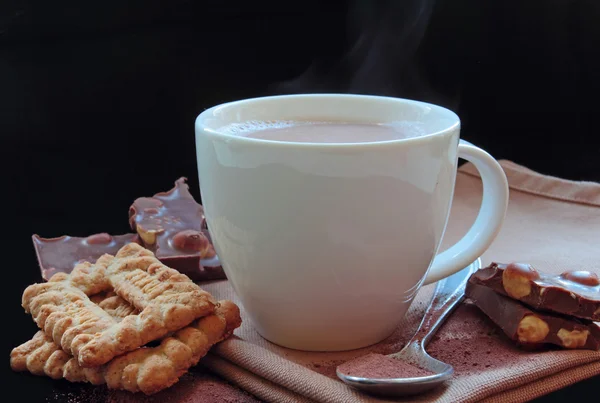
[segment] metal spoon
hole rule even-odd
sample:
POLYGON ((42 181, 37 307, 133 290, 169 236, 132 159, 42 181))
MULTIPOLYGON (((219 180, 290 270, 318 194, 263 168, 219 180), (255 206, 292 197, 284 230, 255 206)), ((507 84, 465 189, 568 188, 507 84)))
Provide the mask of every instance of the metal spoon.
POLYGON ((420 377, 383 379, 350 376, 340 372, 339 367, 336 372, 338 377, 344 382, 353 387, 372 394, 390 396, 399 396, 419 394, 434 388, 451 378, 454 371, 452 366, 429 356, 425 351, 425 347, 444 321, 464 297, 466 283, 471 274, 481 267, 481 262, 480 258, 466 268, 447 278, 440 280, 437 285, 432 298, 432 302, 414 336, 400 352, 387 356, 396 359, 403 360, 417 367, 428 370, 434 374, 420 377))

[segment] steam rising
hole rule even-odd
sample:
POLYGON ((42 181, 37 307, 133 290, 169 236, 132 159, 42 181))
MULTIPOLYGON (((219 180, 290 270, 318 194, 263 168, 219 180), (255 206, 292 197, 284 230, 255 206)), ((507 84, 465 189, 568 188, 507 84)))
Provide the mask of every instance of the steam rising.
POLYGON ((315 63, 306 71, 298 77, 278 85, 275 91, 286 93, 319 92, 342 92, 384 95, 425 100, 432 102, 436 101, 437 96, 425 78, 419 64, 418 51, 428 27, 435 0, 391 0, 387 1, 353 0, 350 4, 347 20, 347 35, 350 45, 345 55, 326 72, 319 72, 315 63))

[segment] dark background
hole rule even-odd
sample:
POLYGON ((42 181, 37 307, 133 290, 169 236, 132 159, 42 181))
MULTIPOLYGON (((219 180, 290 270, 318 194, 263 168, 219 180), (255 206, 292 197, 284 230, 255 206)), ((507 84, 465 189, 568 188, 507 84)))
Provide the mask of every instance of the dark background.
MULTIPOLYGON (((241 98, 273 94, 305 92, 350 92, 397 96, 433 102, 454 110, 462 118, 462 137, 488 150, 497 158, 507 158, 541 172, 576 180, 600 180, 600 132, 597 125, 600 87, 600 2, 593 0, 500 0, 288 1, 115 1, 50 1, 0 0, 0 125, 4 208, 3 301, 6 332, 1 332, 4 362, 3 384, 11 385, 9 401, 44 401, 55 382, 9 371, 8 351, 32 335, 36 327, 18 305, 25 286, 40 279, 30 239, 32 232, 49 237, 65 234, 84 236, 95 232, 127 233, 127 209, 134 198, 170 188, 177 176, 188 176, 194 196, 198 197, 193 125, 196 115, 214 104, 241 98)), ((592 379, 539 401, 580 400, 592 393, 592 379)))

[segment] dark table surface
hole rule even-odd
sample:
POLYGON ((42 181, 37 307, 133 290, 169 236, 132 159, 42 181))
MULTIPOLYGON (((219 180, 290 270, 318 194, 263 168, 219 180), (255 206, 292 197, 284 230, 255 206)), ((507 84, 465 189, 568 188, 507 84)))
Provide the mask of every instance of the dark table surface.
MULTIPOLYGON (((193 127, 194 117, 205 108, 224 101, 270 94, 301 92, 350 92, 399 96, 437 103, 456 111, 462 119, 462 137, 488 150, 497 158, 507 158, 538 171, 575 180, 600 180, 600 140, 597 123, 600 87, 600 3, 594 0, 546 1, 411 0, 406 2, 354 0, 323 2, 308 0, 302 2, 154 0, 56 1, 0 1, 0 127, 4 214, 3 297, 2 347, 5 360, 2 382, 10 402, 66 400, 81 387, 10 371, 8 352, 33 334, 36 327, 20 306, 22 290, 40 279, 30 237, 34 233, 49 236, 128 232, 127 209, 134 198, 170 188, 175 178, 187 175, 191 184, 197 183, 193 127)), ((587 395, 595 395, 598 377, 551 394, 538 401, 585 401, 587 395)))

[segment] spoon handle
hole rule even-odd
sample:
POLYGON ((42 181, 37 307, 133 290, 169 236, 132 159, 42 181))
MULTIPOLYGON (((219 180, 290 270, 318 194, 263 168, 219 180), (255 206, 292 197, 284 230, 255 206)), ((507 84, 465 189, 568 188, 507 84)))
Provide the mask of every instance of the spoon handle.
POLYGON ((432 301, 423 318, 414 336, 406 345, 417 343, 425 347, 438 329, 453 310, 457 307, 459 302, 463 299, 466 285, 470 275, 481 267, 481 262, 478 258, 476 261, 464 269, 450 276, 439 281, 433 294, 432 301))

